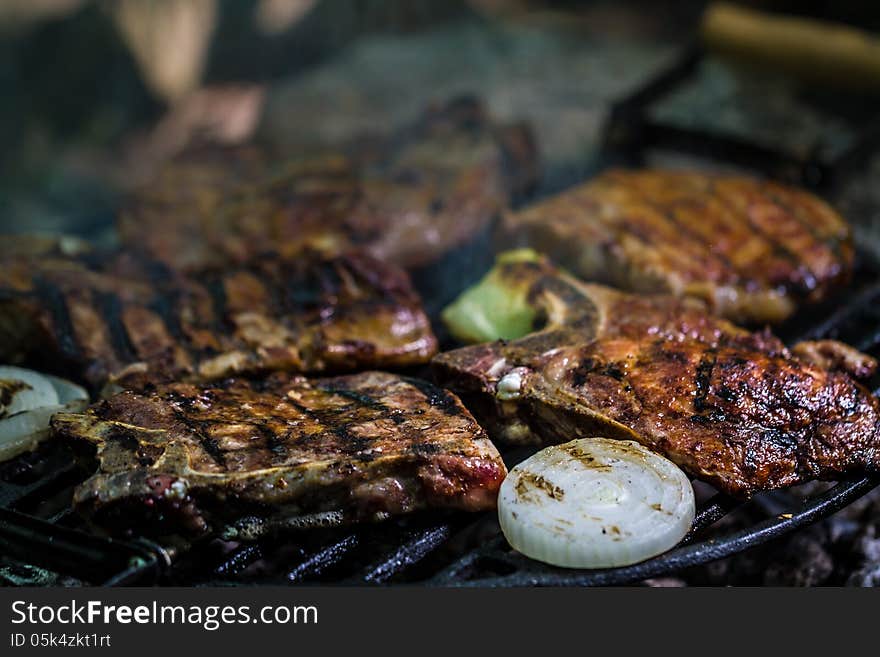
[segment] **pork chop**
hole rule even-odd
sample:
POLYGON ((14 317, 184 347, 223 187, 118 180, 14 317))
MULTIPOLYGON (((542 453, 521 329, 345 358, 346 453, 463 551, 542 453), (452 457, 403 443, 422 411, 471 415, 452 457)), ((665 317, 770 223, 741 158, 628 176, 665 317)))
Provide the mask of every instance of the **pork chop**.
POLYGON ((425 508, 443 508, 476 511, 494 508, 498 489, 507 471, 499 455, 478 424, 454 395, 423 381, 377 372, 313 380, 276 374, 262 381, 228 380, 212 385, 180 383, 159 386, 147 393, 122 392, 79 414, 57 414, 52 421, 53 435, 81 451, 98 453, 99 471, 75 491, 74 506, 102 525, 139 532, 199 534, 214 530, 245 515, 272 518, 333 517, 340 522, 380 519, 425 508))
POLYGON ((585 280, 607 284, 630 291, 690 296, 704 300, 712 311, 732 320, 754 323, 777 323, 792 315, 801 305, 823 300, 851 275, 854 257, 850 227, 832 208, 812 194, 773 182, 738 176, 662 170, 611 170, 589 182, 505 217, 503 224, 504 238, 509 245, 528 246, 552 255, 557 262, 585 280))
MULTIPOLYGON (((545 327, 520 338, 483 343, 440 354, 432 361, 438 382, 458 393, 493 438, 506 443, 555 443, 596 435, 635 440, 672 460, 689 474, 737 497, 811 480, 833 478, 851 471, 880 470, 880 403, 854 377, 873 374, 877 362, 845 345, 831 341, 804 343, 792 351, 769 332, 749 332, 711 314, 699 302, 660 295, 633 295, 576 280, 532 253, 505 255, 484 283, 507 291, 510 307, 528 316, 503 319, 510 325, 545 327)), ((475 318, 474 326, 492 327, 492 318, 475 318)))
POLYGON ((212 380, 236 374, 252 374, 278 370, 307 373, 407 366, 427 362, 437 346, 427 318, 405 272, 358 251, 328 257, 309 251, 290 259, 269 253, 234 267, 204 270, 197 275, 183 275, 132 251, 67 253, 22 239, 19 249, 8 248, 0 256, 0 359, 64 370, 98 388, 107 383, 128 387, 173 380, 212 380))
POLYGON ((426 110, 417 120, 381 138, 369 138, 322 153, 313 153, 279 161, 252 147, 186 153, 159 172, 154 180, 135 192, 120 213, 119 226, 122 241, 177 270, 189 271, 240 263, 264 251, 275 251, 290 257, 306 248, 332 254, 358 246, 381 259, 406 267, 427 265, 481 233, 507 207, 511 196, 536 182, 536 154, 530 131, 522 124, 498 125, 476 99, 462 98, 426 110))

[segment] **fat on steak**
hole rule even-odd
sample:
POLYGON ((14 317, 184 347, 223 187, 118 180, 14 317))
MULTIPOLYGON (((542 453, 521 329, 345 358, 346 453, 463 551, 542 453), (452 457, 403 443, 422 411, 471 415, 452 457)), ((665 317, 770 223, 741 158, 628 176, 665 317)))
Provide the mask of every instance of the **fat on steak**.
POLYGON ((226 380, 213 385, 178 383, 158 386, 147 393, 123 392, 93 406, 84 414, 57 414, 52 421, 53 436, 72 445, 78 452, 97 453, 99 471, 76 490, 73 505, 97 523, 116 529, 162 533, 202 534, 247 515, 273 519, 336 513, 340 521, 373 520, 426 508, 444 508, 474 511, 493 509, 506 469, 498 453, 476 421, 453 394, 424 381, 378 372, 310 380, 276 374, 262 381, 226 380))

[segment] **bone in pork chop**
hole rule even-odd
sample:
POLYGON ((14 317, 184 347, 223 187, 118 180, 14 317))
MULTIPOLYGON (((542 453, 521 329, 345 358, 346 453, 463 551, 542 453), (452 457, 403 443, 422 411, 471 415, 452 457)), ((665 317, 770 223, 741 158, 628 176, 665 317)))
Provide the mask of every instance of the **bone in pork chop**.
POLYGON ((201 271, 198 275, 181 275, 156 262, 130 252, 64 254, 57 245, 22 240, 0 252, 0 358, 9 361, 24 361, 58 370, 62 363, 67 371, 97 387, 109 382, 124 387, 138 387, 150 382, 178 380, 212 380, 232 375, 280 370, 307 373, 424 364, 436 350, 436 340, 406 273, 361 252, 324 256, 309 252, 290 258, 267 254, 241 265, 201 271))
MULTIPOLYGON (((545 328, 521 338, 469 346, 436 356, 433 363, 438 382, 458 393, 493 438, 506 442, 556 443, 596 435, 635 440, 672 460, 688 473, 736 497, 811 480, 833 478, 849 471, 880 470, 880 403, 852 377, 871 374, 877 365, 871 358, 836 342, 804 343, 790 351, 770 332, 749 332, 707 312, 701 303, 667 296, 640 296, 580 282, 533 254, 515 253, 503 256, 483 284, 506 291, 511 309, 528 316, 503 318, 508 326, 546 323, 545 328)), ((477 327, 492 327, 492 318, 471 318, 474 325, 456 333, 473 336, 477 327)), ((457 312, 449 312, 446 319, 460 318, 457 312)))
POLYGON ((156 533, 203 533, 249 513, 268 518, 298 517, 313 514, 335 514, 343 521, 379 519, 424 508, 445 508, 475 511, 494 508, 498 489, 507 472, 499 454, 457 397, 426 382, 379 372, 311 380, 277 374, 263 381, 227 380, 212 386, 181 383, 159 386, 147 393, 122 392, 94 406, 83 414, 56 414, 52 424, 55 437, 87 451, 97 450, 100 470, 76 490, 74 504, 80 510, 106 526, 156 533))
POLYGON ((809 193, 779 184, 740 176, 657 170, 636 171, 612 170, 587 183, 505 217, 503 234, 509 245, 530 246, 549 255, 581 278, 631 291, 692 296, 707 302, 711 310, 734 321, 777 322, 789 317, 801 305, 826 299, 831 291, 848 280, 854 264, 851 232, 845 221, 823 201, 809 193))

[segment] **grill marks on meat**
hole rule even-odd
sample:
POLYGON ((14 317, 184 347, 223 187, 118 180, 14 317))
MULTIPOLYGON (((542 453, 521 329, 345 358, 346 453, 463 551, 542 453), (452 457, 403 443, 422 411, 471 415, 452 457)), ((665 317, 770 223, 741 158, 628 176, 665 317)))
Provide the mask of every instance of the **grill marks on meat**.
POLYGON ((121 211, 118 224, 121 239, 127 247, 144 252, 178 271, 190 272, 232 264, 241 264, 265 252, 276 252, 288 257, 308 248, 336 254, 364 240, 366 236, 348 220, 360 194, 353 164, 342 154, 292 160, 276 167, 271 165, 264 155, 253 156, 251 147, 245 151, 257 160, 244 167, 235 167, 235 162, 244 157, 240 149, 206 150, 187 153, 163 167, 152 182, 139 189, 121 211))
POLYGON ((384 138, 332 153, 275 164, 251 149, 192 153, 168 165, 155 180, 137 192, 119 218, 122 241, 131 248, 142 250, 178 270, 189 271, 243 262, 262 252, 275 251, 288 256, 310 249, 332 254, 358 246, 379 258, 405 266, 427 264, 481 232, 506 206, 511 195, 532 185, 536 179, 536 153, 529 131, 520 125, 500 126, 495 124, 478 101, 464 98, 427 110, 418 121, 384 138))
POLYGON ((844 345, 827 341, 789 350, 769 332, 751 333, 709 314, 697 303, 666 296, 637 296, 578 282, 543 262, 508 262, 502 271, 512 288, 526 289, 532 303, 544 310, 549 320, 544 330, 518 340, 472 346, 439 355, 433 360, 438 380, 460 394, 492 436, 504 441, 554 443, 597 434, 636 440, 671 459, 689 473, 736 497, 818 478, 832 478, 852 470, 880 470, 880 406, 875 398, 846 372, 864 375, 874 372, 876 362, 844 345), (521 382, 518 395, 495 396, 501 379, 514 373, 521 382))
POLYGON ((360 252, 329 257, 305 252, 293 260, 270 254, 236 268, 203 271, 197 276, 177 275, 162 265, 129 252, 67 256, 58 252, 31 254, 24 252, 4 257, 0 274, 0 326, 4 339, 0 355, 7 360, 23 359, 51 361, 59 358, 96 387, 109 381, 127 387, 139 387, 150 382, 176 380, 211 380, 235 374, 279 370, 301 372, 342 371, 359 368, 404 366, 426 362, 436 350, 436 339, 405 273, 360 252))
POLYGON ((259 382, 227 380, 212 386, 180 383, 159 386, 148 393, 122 392, 94 406, 83 414, 58 414, 53 420, 54 435, 78 448, 97 452, 100 470, 76 490, 74 505, 100 523, 161 533, 200 533, 246 513, 280 517, 340 511, 347 520, 373 519, 429 507, 477 510, 494 509, 497 490, 507 471, 497 451, 455 395, 424 382, 379 372, 312 380, 276 374, 259 382))
POLYGON ((775 183, 734 176, 656 170, 640 171, 612 170, 579 187, 505 217, 505 238, 550 253, 579 276, 632 291, 692 296, 707 302, 713 311, 733 320, 776 323, 790 316, 801 303, 820 301, 850 276, 854 258, 849 226, 827 204, 811 194, 775 183))

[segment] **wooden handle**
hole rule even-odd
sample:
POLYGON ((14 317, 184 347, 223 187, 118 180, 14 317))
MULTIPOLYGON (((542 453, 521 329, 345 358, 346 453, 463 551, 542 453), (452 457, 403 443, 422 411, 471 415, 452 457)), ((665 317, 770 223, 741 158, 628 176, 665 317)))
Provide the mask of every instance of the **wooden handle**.
POLYGON ((827 86, 848 88, 866 92, 880 92, 880 39, 870 33, 844 25, 797 17, 769 14, 724 2, 710 4, 703 16, 701 34, 708 49, 755 66, 774 69, 810 82, 827 86))

